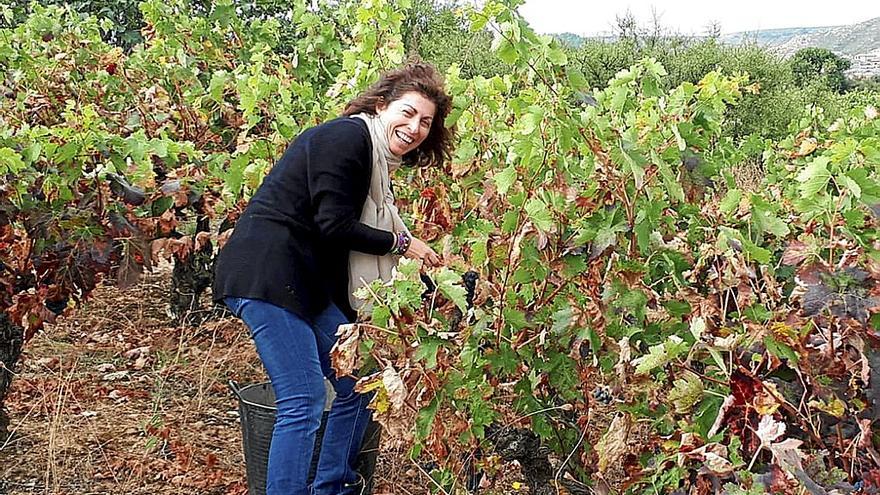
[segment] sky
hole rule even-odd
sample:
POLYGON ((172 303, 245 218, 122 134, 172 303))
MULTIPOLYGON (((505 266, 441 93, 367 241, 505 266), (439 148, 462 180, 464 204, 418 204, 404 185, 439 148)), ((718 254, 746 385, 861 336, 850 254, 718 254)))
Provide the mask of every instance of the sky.
POLYGON ((880 16, 880 0, 720 0, 548 0, 528 0, 518 10, 538 33, 557 33, 568 32, 584 35, 609 34, 615 21, 616 15, 623 15, 629 9, 642 27, 652 25, 652 8, 658 14, 661 27, 684 34, 705 34, 712 21, 719 23, 722 33, 779 28, 827 26, 853 24, 880 16))

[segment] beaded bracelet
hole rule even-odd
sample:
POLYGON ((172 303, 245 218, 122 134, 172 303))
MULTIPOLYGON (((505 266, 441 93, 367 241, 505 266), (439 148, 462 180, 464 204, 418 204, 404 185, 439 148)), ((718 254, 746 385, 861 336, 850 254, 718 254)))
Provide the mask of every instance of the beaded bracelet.
POLYGON ((402 231, 395 234, 395 241, 390 253, 396 255, 402 255, 407 252, 411 243, 411 238, 406 232, 402 231))

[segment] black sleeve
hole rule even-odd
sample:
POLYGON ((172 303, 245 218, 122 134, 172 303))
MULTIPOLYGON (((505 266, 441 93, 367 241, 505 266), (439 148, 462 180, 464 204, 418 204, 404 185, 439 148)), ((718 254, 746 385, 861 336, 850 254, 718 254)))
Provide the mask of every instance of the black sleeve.
POLYGON ((368 226, 359 221, 361 211, 367 196, 372 168, 372 161, 369 137, 355 122, 339 121, 315 133, 311 140, 308 152, 308 181, 315 221, 322 235, 331 242, 351 250, 376 255, 384 255, 390 251, 394 242, 394 234, 368 226))

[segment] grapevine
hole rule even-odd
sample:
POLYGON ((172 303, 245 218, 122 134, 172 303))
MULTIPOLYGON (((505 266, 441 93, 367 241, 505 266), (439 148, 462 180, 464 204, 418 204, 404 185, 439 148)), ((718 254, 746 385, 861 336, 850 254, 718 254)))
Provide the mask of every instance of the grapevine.
MULTIPOLYGON (((443 168, 400 170, 393 183, 415 236, 433 242, 446 266, 432 271, 403 259, 392 281, 374 283, 360 294, 372 302, 360 322, 343 328, 334 354, 339 373, 367 370, 358 387, 376 392, 375 416, 447 492, 492 476, 499 457, 533 467, 532 490, 573 490, 586 484, 630 493, 714 486, 751 492, 776 472, 786 489, 874 489, 880 472, 876 423, 880 418, 880 236, 880 120, 875 107, 860 105, 831 122, 817 109, 779 142, 755 137, 736 142, 725 133, 727 112, 757 88, 746 75, 709 72, 700 81, 666 89, 666 68, 650 57, 619 73, 600 89, 590 88, 556 40, 536 34, 516 12, 518 1, 490 1, 460 13, 474 32, 493 31, 495 58, 508 72, 492 77, 464 77, 456 65, 445 76, 455 107, 446 124, 458 128, 455 158, 443 168), (746 146, 760 156, 761 186, 748 189, 735 177, 746 146)), ((142 2, 144 42, 128 53, 101 41, 102 23, 58 7, 39 7, 20 25, 0 30, 1 92, 13 96, 0 101, 0 352, 0 360, 12 368, 23 344, 54 319, 71 314, 105 278, 129 286, 164 257, 192 284, 175 283, 175 301, 183 319, 197 325, 200 293, 209 285, 210 264, 244 205, 288 142, 302 130, 338 114, 343 103, 405 57, 401 32, 409 2, 373 1, 314 10, 303 0, 292 5, 294 48, 279 49, 278 21, 239 19, 231 1, 216 1, 211 12, 196 13, 182 0, 142 2)), ((9 378, 0 373, 0 401, 9 378)))

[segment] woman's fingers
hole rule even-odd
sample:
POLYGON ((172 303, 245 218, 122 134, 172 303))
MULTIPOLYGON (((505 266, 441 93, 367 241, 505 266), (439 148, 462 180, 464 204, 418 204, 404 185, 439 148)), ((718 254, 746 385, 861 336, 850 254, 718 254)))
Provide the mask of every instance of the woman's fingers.
POLYGON ((406 256, 412 258, 420 259, 427 265, 433 267, 441 265, 441 260, 439 256, 432 248, 422 241, 416 238, 412 238, 410 246, 405 255, 406 256))
POLYGON ((436 252, 435 252, 429 248, 429 251, 423 259, 431 266, 435 267, 440 264, 440 259, 436 252))
POLYGON ((434 267, 439 266, 441 260, 438 254, 429 246, 426 243, 424 246, 426 251, 422 259, 430 266, 434 267))

